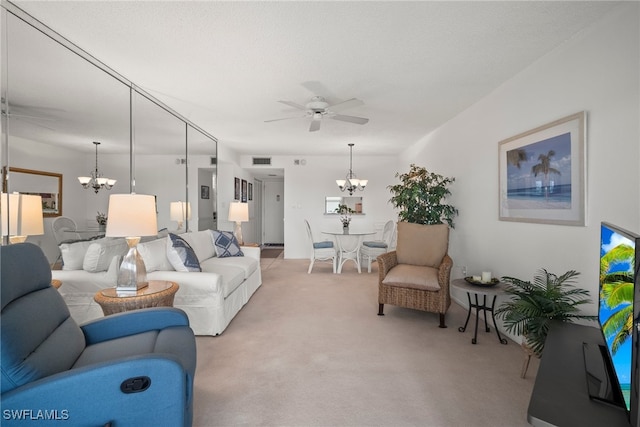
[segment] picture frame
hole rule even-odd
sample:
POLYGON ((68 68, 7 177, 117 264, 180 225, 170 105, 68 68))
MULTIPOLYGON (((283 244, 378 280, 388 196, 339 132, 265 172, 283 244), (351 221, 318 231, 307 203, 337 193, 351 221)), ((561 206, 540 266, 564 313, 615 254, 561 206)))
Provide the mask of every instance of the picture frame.
POLYGON ((541 126, 499 142, 499 220, 577 226, 584 226, 586 222, 586 112, 582 111, 541 126))
POLYGON ((205 185, 201 185, 200 192, 200 198, 203 199, 209 199, 210 197, 210 187, 205 185))
POLYGON ((252 183, 248 183, 248 200, 251 201, 253 200, 253 185, 252 183))
POLYGON ((234 179, 234 200, 238 200, 238 202, 241 198, 241 188, 240 179, 236 177, 234 179))
POLYGON ((22 194, 37 195, 41 197, 42 201, 42 210, 44 218, 57 217, 62 216, 63 188, 63 175, 59 173, 28 169, 13 167, 9 167, 7 172, 3 173, 4 181, 2 184, 2 192, 17 192, 22 194))
POLYGON ((242 179, 242 185, 241 202, 247 202, 247 184, 248 184, 246 180, 242 179))

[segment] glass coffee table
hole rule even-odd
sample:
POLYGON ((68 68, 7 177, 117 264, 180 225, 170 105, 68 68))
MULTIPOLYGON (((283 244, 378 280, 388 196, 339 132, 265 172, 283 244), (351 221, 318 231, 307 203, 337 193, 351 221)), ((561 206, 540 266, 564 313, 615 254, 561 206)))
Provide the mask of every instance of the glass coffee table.
POLYGON ((115 287, 103 289, 95 294, 94 299, 101 307, 105 316, 111 314, 144 308, 155 307, 172 307, 175 294, 179 290, 179 286, 176 282, 151 280, 146 287, 140 289, 135 292, 119 292, 115 287))

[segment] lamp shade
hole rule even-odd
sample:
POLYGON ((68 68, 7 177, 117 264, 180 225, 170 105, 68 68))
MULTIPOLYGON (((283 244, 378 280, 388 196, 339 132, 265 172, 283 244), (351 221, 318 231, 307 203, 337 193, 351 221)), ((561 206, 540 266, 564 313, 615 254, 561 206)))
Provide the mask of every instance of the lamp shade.
POLYGON ((41 196, 15 193, 8 194, 2 193, 1 199, 2 225, 2 235, 18 236, 39 235, 44 234, 44 230, 42 210, 42 201, 41 196))
POLYGON ((170 219, 173 221, 183 221, 186 219, 191 220, 191 207, 190 203, 179 201, 177 202, 170 202, 170 219))
POLYGON ((110 237, 130 237, 149 236, 157 234, 157 219, 156 212, 155 197, 151 195, 131 194, 114 194, 109 197, 108 218, 105 236, 110 237))
POLYGON ((236 222, 245 222, 249 221, 249 212, 247 203, 237 202, 231 202, 229 207, 229 211, 228 220, 236 222))

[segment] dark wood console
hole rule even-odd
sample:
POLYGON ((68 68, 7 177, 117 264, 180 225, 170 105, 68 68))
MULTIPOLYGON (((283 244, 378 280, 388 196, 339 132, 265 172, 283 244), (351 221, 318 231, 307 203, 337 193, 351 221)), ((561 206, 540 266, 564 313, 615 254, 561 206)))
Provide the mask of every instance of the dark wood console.
POLYGON ((588 394, 583 352, 583 342, 598 344, 604 344, 600 331, 593 327, 567 323, 557 323, 550 330, 538 371, 528 409, 527 419, 533 426, 602 427, 629 427, 629 422, 625 410, 590 399, 588 394))

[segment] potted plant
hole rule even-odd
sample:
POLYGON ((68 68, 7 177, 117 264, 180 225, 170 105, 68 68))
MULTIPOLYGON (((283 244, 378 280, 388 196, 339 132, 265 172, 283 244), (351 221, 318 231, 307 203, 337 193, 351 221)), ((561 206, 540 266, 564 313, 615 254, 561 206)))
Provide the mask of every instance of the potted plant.
POLYGON ((407 222, 421 224, 436 224, 447 223, 452 229, 454 225, 453 218, 459 213, 455 207, 444 202, 447 196, 451 194, 448 186, 456 180, 426 170, 426 168, 411 164, 409 172, 401 174, 397 172, 395 176, 400 178, 401 184, 387 186, 392 194, 390 201, 394 207, 399 209, 399 220, 407 222))
POLYGON ((98 224, 100 232, 101 231, 105 231, 106 229, 107 219, 107 215, 98 211, 97 213, 96 220, 98 224))
MULTIPOLYGON (((560 276, 550 273, 545 269, 541 269, 534 276, 533 283, 516 278, 505 276, 501 280, 507 284, 504 291, 512 298, 502 303, 495 312, 496 316, 504 319, 504 325, 508 332, 523 336, 524 340, 522 344, 529 357, 533 354, 538 358, 542 355, 549 328, 553 321, 570 322, 577 319, 596 320, 597 316, 580 314, 580 306, 589 303, 589 291, 573 286, 575 279, 580 273, 573 270, 568 271, 560 276)), ((526 364, 522 376, 526 373, 526 364)))
POLYGON ((343 232, 348 235, 350 220, 351 222, 351 214, 356 212, 350 208, 345 204, 339 204, 335 211, 340 215, 340 220, 343 226, 343 232))

